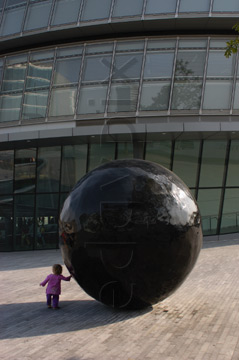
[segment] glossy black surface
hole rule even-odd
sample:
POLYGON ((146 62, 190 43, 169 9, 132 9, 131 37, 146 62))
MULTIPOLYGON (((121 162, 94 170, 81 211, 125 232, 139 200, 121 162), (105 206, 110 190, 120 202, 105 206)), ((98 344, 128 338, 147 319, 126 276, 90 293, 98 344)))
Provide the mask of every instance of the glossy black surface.
POLYGON ((141 308, 157 303, 165 298, 178 288, 192 269, 198 257, 202 244, 201 220, 197 205, 185 184, 173 173, 157 164, 140 160, 117 160, 98 167, 89 173, 78 182, 66 200, 60 216, 60 246, 65 264, 81 287, 91 296, 105 304, 115 307, 124 308, 141 308))

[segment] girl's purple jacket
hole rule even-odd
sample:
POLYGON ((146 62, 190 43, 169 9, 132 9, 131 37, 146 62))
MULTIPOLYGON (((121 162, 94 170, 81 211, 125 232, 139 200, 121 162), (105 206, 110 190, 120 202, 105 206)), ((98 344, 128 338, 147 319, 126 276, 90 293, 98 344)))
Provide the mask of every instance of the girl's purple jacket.
POLYGON ((61 294, 61 280, 68 281, 70 281, 71 277, 72 276, 65 277, 62 275, 49 274, 44 281, 40 283, 41 286, 45 286, 48 283, 46 290, 46 294, 50 294, 59 295, 61 294))

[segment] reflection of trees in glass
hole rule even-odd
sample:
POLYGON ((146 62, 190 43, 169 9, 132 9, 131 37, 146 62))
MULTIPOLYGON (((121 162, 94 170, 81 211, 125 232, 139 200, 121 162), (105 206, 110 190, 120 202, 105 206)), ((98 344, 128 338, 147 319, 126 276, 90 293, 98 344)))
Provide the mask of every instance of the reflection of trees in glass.
MULTIPOLYGON (((151 104, 147 106, 141 105, 141 109, 142 111, 155 110, 167 110, 168 108, 169 95, 170 89, 170 85, 168 84, 166 85, 161 87, 161 90, 153 97, 152 95, 152 102, 151 104)), ((150 87, 153 84, 156 86, 154 83, 150 83, 150 87)))
MULTIPOLYGON (((172 103, 171 109, 199 109, 200 105, 201 95, 202 80, 198 77, 194 76, 194 72, 189 68, 190 62, 182 59, 178 59, 176 63, 175 76, 172 103)), ((153 97, 152 95, 152 103, 148 106, 142 106, 140 110, 167 110, 168 106, 170 90, 170 84, 162 86, 160 91, 153 97)))

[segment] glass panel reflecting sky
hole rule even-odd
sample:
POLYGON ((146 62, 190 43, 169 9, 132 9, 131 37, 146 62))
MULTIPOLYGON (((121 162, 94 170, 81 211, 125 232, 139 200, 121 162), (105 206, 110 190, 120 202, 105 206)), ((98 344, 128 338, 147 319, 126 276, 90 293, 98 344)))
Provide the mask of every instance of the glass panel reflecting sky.
POLYGON ((58 58, 63 57, 76 55, 80 55, 82 54, 83 46, 79 45, 78 46, 74 46, 59 48, 57 50, 57 56, 58 58))
POLYGON ((14 6, 25 5, 27 1, 25 0, 7 0, 5 6, 5 8, 13 7, 14 6))
POLYGON ((170 78, 172 74, 173 63, 174 57, 174 52, 153 52, 155 53, 150 53, 146 55, 145 65, 144 70, 144 79, 161 78, 170 78))
POLYGON ((79 11, 81 3, 81 1, 79 0, 56 0, 53 16, 51 24, 53 25, 57 25, 71 23, 77 22, 78 18, 79 11))
MULTIPOLYGON (((29 31, 44 28, 48 26, 48 22, 52 11, 50 27, 77 24, 80 15, 80 21, 84 26, 84 22, 97 20, 107 24, 109 18, 114 21, 120 21, 120 18, 136 17, 140 18, 142 16, 145 4, 145 10, 144 15, 149 18, 154 17, 163 17, 179 15, 181 17, 191 13, 195 13, 207 15, 210 9, 211 1, 207 0, 195 1, 197 0, 167 0, 139 0, 135 1, 121 0, 85 0, 82 5, 82 0, 55 0, 29 1, 28 5, 26 0, 7 0, 3 12, 3 20, 0 32, 0 36, 6 36, 21 33, 23 27, 23 31, 29 31), (27 6, 27 15, 25 21, 23 25, 25 11, 27 6), (112 18, 110 18, 112 4, 113 2, 112 14, 112 18)), ((212 0, 212 13, 223 13, 236 16, 239 11, 239 4, 237 0, 229 0, 226 2, 223 0, 212 0)), ((3 2, 4 0, 0 0, 0 15, 3 2)))
POLYGON ((147 45, 147 49, 153 50, 158 49, 174 49, 175 47, 176 43, 175 39, 166 39, 168 40, 162 39, 149 39, 147 45))
POLYGON ((228 80, 212 81, 214 80, 207 80, 206 82, 205 89, 203 107, 203 109, 207 109, 212 110, 216 109, 221 110, 226 109, 230 109, 231 103, 231 101, 232 81, 228 80))
POLYGON ((216 76, 218 77, 222 76, 229 77, 233 76, 233 70, 234 58, 232 55, 228 60, 224 55, 224 51, 219 51, 211 50, 209 54, 207 72, 207 77, 212 76, 212 77, 216 76))
POLYGON ((86 21, 91 20, 108 18, 110 13, 111 5, 111 0, 89 0, 85 1, 81 18, 81 21, 86 21))
POLYGON ((233 108, 237 110, 239 109, 239 83, 237 80, 236 83, 236 87, 234 97, 234 101, 233 108))
POLYGON ((1 36, 5 36, 20 32, 22 27, 22 23, 25 10, 24 6, 19 8, 17 8, 6 10, 5 10, 1 26, 0 35, 1 36))
POLYGON ((91 44, 86 45, 86 49, 85 51, 87 55, 89 54, 106 53, 111 53, 113 50, 113 42, 108 42, 110 43, 91 44))
POLYGON ((81 64, 81 58, 69 58, 71 59, 58 60, 56 66, 54 80, 54 84, 57 85, 62 85, 74 83, 78 83, 81 64))
POLYGON ((34 30, 34 29, 46 27, 48 24, 49 18, 52 2, 51 0, 46 0, 48 1, 44 1, 37 3, 33 3, 29 4, 29 6, 25 23, 25 25, 24 29, 27 30, 34 30))
POLYGON ((82 80, 84 82, 96 81, 94 82, 103 81, 108 81, 110 73, 112 57, 111 55, 103 55, 99 56, 86 56, 84 66, 84 70, 82 80))
POLYGON ((212 10, 216 12, 227 12, 235 11, 239 12, 239 4, 237 0, 227 0, 226 2, 223 0, 214 0, 213 3, 213 8, 212 10))
POLYGON ((136 15, 141 15, 143 6, 143 0, 132 1, 126 0, 115 0, 113 12, 113 17, 131 16, 136 15))
POLYGON ((198 1, 186 0, 180 0, 179 12, 208 12, 210 7, 210 0, 202 0, 198 1))
POLYGON ((137 53, 133 54, 118 54, 115 59, 113 73, 113 80, 126 79, 137 79, 139 78, 141 73, 142 59, 142 54, 138 54, 137 53))
POLYGON ((176 0, 164 1, 166 0, 147 0, 146 11, 145 13, 148 14, 157 14, 170 13, 174 13, 176 9, 176 0))

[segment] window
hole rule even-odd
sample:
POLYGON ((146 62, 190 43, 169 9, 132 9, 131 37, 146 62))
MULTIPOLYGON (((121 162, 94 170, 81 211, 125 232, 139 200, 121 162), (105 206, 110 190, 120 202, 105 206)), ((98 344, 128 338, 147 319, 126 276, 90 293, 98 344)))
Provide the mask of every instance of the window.
POLYGON ((36 2, 31 2, 29 5, 26 19, 25 24, 24 30, 33 30, 35 29, 47 27, 48 25, 49 18, 52 2, 51 0, 44 0, 46 1, 36 2))
POLYGON ((104 113, 105 109, 108 85, 103 84, 101 85, 81 86, 80 90, 80 94, 77 113, 80 114, 91 114, 104 113))
POLYGON ((111 0, 100 0, 102 1, 96 0, 88 0, 84 2, 84 6, 81 18, 81 21, 87 21, 91 20, 104 19, 109 17, 111 5, 111 0))
POLYGON ((235 140, 231 142, 230 152, 228 168, 227 179, 226 186, 239 186, 239 168, 238 164, 239 154, 239 141, 237 140, 235 140))
POLYGON ((30 193, 34 192, 35 188, 36 165, 36 149, 30 149, 32 148, 28 149, 16 150, 15 157, 15 186, 14 184, 15 193, 30 193))
POLYGON ((15 121, 19 120, 20 115, 20 111, 22 99, 22 94, 18 94, 16 95, 10 95, 0 96, 0 122, 11 121, 15 121))
MULTIPOLYGON (((205 88, 204 100, 203 105, 203 109, 211 110, 214 109, 222 110, 226 109, 230 109, 231 105, 231 99, 232 85, 233 73, 235 57, 231 56, 228 60, 224 55, 224 50, 217 50, 211 49, 209 55, 207 73, 207 78, 205 88)), ((213 42, 212 41, 211 47, 215 46, 213 42)), ((220 46, 220 44, 217 45, 220 46)))
POLYGON ((202 160, 201 167, 200 180, 199 187, 213 187, 222 186, 223 177, 226 151, 227 143, 226 141, 213 141, 205 140, 203 146, 202 160))
POLYGON ((46 114, 48 99, 48 91, 46 90, 47 91, 41 90, 43 91, 37 90, 39 91, 25 92, 24 96, 23 105, 22 119, 28 119, 45 118, 46 114))
POLYGON ((0 195, 11 194, 13 190, 13 179, 14 159, 14 151, 12 150, 0 151, 0 195))
POLYGON ((164 1, 166 0, 147 0, 146 11, 145 13, 148 14, 159 14, 174 13, 176 10, 176 0, 164 1))
POLYGON ((201 100, 201 92, 203 80, 205 62, 206 54, 206 42, 201 40, 197 41, 196 39, 192 44, 192 41, 183 40, 179 42, 179 49, 177 55, 175 71, 174 87, 173 89, 172 104, 171 106, 172 110, 194 110, 200 108, 201 100))
POLYGON ((122 0, 115 0, 115 2, 113 12, 113 17, 133 16, 140 15, 142 14, 143 2, 143 0, 134 1, 122 0))
POLYGON ((173 171, 185 182, 188 187, 196 187, 196 180, 198 168, 198 164, 199 150, 200 142, 195 140, 185 140, 183 141, 176 141, 175 144, 174 154, 173 167, 173 171))
POLYGON ((117 159, 128 159, 126 158, 132 159, 134 157, 133 154, 133 143, 129 142, 119 142, 117 145, 117 159))
POLYGON ((54 85, 64 85, 74 83, 78 84, 79 75, 81 64, 81 58, 70 58, 66 59, 61 59, 57 60, 56 68, 54 78, 54 85))
POLYGON ((30 62, 28 66, 28 70, 26 84, 26 90, 35 90, 38 88, 49 88, 51 79, 52 72, 52 68, 53 64, 52 61, 44 61, 38 62, 30 62))
POLYGON ((26 64, 15 64, 13 65, 7 65, 5 68, 3 80, 2 90, 3 92, 12 91, 23 90, 25 78, 26 68, 26 64))
MULTIPOLYGON (((174 55, 174 51, 164 50, 151 50, 149 47, 154 44, 149 43, 147 54, 146 53, 146 57, 143 78, 144 79, 142 89, 140 105, 140 110, 146 111, 151 110, 156 111, 169 109, 168 108, 169 97, 171 85, 171 80, 173 65, 174 55)), ((153 46, 157 47, 157 43, 153 46)))
POLYGON ((76 87, 68 87, 70 88, 56 89, 52 89, 50 108, 49 112, 49 116, 62 116, 73 115, 75 111, 75 107, 76 93, 77 90, 76 87))
POLYGON ((223 0, 214 0, 213 3, 213 11, 216 12, 239 12, 239 4, 237 0, 229 0, 226 2, 223 0))
POLYGON ((15 214, 14 223, 14 246, 15 250, 33 250, 34 234, 34 212, 35 202, 34 195, 21 195, 16 195, 14 203, 14 216, 15 214))
POLYGON ((184 0, 180 0, 179 12, 186 12, 190 13, 195 12, 208 12, 210 7, 210 0, 201 0, 200 2, 198 1, 184 0))
POLYGON ((90 55, 92 56, 86 56, 85 60, 83 77, 82 80, 84 82, 89 82, 108 81, 109 79, 110 72, 111 66, 111 62, 112 56, 110 55, 101 55, 96 56, 90 55))
POLYGON ((13 250, 13 238, 12 234, 13 230, 13 200, 12 196, 6 195, 4 196, 0 196, 0 251, 9 251, 13 250))
POLYGON ((217 233, 218 219, 219 210, 221 195, 221 189, 202 189, 204 190, 199 190, 197 202, 199 207, 202 219, 202 223, 203 233, 205 235, 214 235, 217 233))
POLYGON ((57 25, 64 24, 73 23, 77 22, 78 18, 79 10, 81 5, 81 1, 79 0, 56 0, 53 16, 51 25, 57 25))
MULTIPOLYGON (((136 111, 138 97, 139 81, 141 75, 142 61, 142 51, 129 53, 126 49, 130 46, 130 42, 126 43, 118 43, 117 48, 113 70, 111 90, 110 95, 108 112, 113 112, 136 111), (127 53, 123 52, 127 51, 127 53)), ((139 48, 140 49, 143 44, 142 42, 136 42, 131 44, 135 49, 139 48)))
POLYGON ((90 146, 89 159, 89 166, 88 171, 92 170, 98 166, 110 161, 114 160, 115 156, 115 144, 113 143, 105 143, 103 144, 91 144, 90 146))
POLYGON ((101 44, 97 45, 89 46, 86 49, 86 53, 82 77, 82 85, 80 89, 80 94, 77 113, 80 114, 91 114, 104 113, 105 109, 108 87, 109 78, 110 74, 112 59, 111 53, 113 49, 112 44, 101 44), (108 51, 111 54, 107 54, 108 51))
POLYGON ((225 193, 223 208, 223 211, 221 225, 221 231, 220 231, 222 234, 227 233, 238 232, 239 230, 239 189, 227 189, 225 193))
POLYGON ((58 243, 58 198, 59 198, 58 194, 42 194, 36 196, 36 210, 35 233, 35 243, 34 245, 36 249, 52 249, 57 247, 58 243))
POLYGON ((39 148, 38 152, 37 167, 37 193, 42 192, 51 193, 59 191, 60 169, 61 148, 58 146, 54 147, 43 147, 39 148))
POLYGON ((87 144, 81 145, 71 145, 63 147, 62 162, 62 170, 61 187, 61 191, 70 191, 77 182, 84 176, 86 172, 87 150, 87 144))
POLYGON ((13 2, 8 0, 5 7, 0 33, 1 36, 6 36, 21 32, 23 19, 25 11, 26 1, 15 1, 13 2))
POLYGON ((145 160, 152 161, 161 165, 169 169, 170 169, 171 159, 171 151, 172 145, 171 141, 164 141, 156 142, 158 141, 152 142, 147 142, 146 147, 146 151, 145 160))

